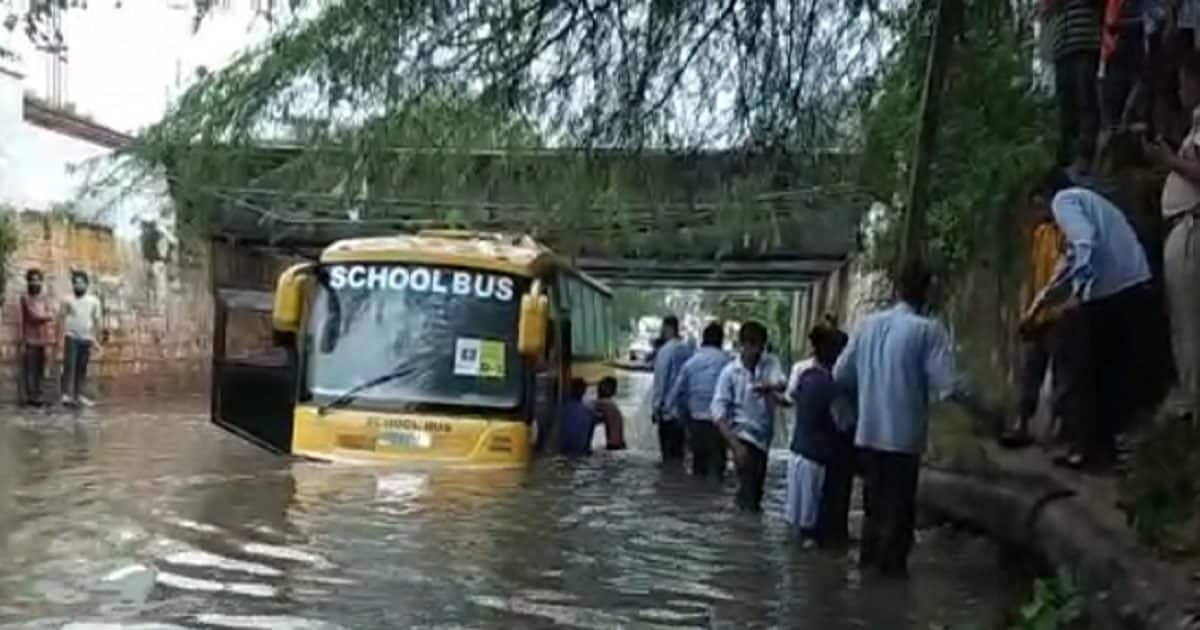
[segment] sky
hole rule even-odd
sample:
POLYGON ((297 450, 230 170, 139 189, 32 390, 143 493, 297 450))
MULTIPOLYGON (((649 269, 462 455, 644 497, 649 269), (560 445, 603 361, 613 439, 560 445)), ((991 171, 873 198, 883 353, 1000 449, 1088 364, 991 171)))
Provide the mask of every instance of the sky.
MULTIPOLYGON (((212 70, 227 64, 239 50, 263 41, 271 33, 271 25, 254 11, 257 4, 266 0, 216 0, 214 13, 193 33, 193 0, 91 0, 86 8, 69 11, 64 18, 64 32, 69 49, 66 70, 65 100, 74 106, 76 112, 90 117, 96 122, 121 131, 133 132, 158 120, 200 65, 212 70)), ((48 98, 51 84, 47 55, 33 48, 19 27, 11 33, 0 30, 0 46, 19 52, 23 58, 27 90, 48 98)), ((26 0, 0 0, 0 14, 18 13, 26 0)))

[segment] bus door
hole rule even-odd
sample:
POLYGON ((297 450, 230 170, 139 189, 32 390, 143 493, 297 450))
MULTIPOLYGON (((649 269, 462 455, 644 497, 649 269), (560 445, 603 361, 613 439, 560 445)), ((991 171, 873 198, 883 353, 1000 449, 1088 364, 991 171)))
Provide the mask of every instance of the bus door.
POLYGON ((269 292, 233 289, 217 289, 215 309, 210 417, 214 423, 272 452, 289 453, 291 447, 297 368, 297 353, 294 339, 279 339, 272 326, 273 294, 269 292))

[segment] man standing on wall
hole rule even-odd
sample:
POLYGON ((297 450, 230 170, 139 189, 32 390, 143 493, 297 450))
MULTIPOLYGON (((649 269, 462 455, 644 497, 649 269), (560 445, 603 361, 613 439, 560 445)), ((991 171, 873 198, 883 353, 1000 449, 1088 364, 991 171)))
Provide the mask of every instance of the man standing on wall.
POLYGON ((101 329, 101 305, 98 299, 89 292, 90 279, 85 272, 77 270, 71 273, 73 294, 64 301, 60 313, 60 327, 63 332, 64 343, 61 385, 62 403, 69 406, 91 406, 93 402, 83 396, 83 392, 89 360, 93 350, 98 346, 97 332, 101 329))
POLYGON ((1094 156, 1100 124, 1100 108, 1096 82, 1100 53, 1101 20, 1096 0, 1043 0, 1043 11, 1052 29, 1056 90, 1061 117, 1058 162, 1061 167, 1072 166, 1087 171, 1094 156))
POLYGON ((46 352, 51 338, 50 323, 52 319, 50 304, 43 293, 43 275, 39 269, 33 268, 26 271, 27 291, 20 298, 21 364, 21 404, 39 407, 44 405, 43 394, 43 384, 46 360, 46 352))
POLYGON ((668 398, 683 365, 691 357, 691 347, 679 336, 679 323, 676 316, 669 315, 663 318, 661 329, 661 338, 665 341, 654 357, 654 376, 652 392, 652 421, 657 425, 662 458, 664 463, 683 462, 685 449, 685 421, 671 408, 668 398))

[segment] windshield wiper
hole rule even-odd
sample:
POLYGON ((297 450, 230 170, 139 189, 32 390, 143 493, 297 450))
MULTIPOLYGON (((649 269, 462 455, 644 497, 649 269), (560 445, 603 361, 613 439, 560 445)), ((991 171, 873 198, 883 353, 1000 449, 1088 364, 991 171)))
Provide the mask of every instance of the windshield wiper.
POLYGON ((399 369, 371 378, 352 387, 328 402, 317 407, 317 415, 324 415, 329 409, 345 406, 358 398, 358 394, 365 390, 408 375, 414 371, 411 367, 399 369))

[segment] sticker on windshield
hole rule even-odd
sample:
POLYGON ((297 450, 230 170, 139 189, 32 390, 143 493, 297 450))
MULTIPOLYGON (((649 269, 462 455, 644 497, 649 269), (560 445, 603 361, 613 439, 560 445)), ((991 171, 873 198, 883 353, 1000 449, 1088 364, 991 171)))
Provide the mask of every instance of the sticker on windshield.
POLYGON ((500 341, 484 340, 473 338, 458 338, 456 341, 454 374, 458 376, 472 376, 486 378, 505 378, 505 343, 500 341))
POLYGON ((505 375, 505 343, 498 341, 483 340, 481 344, 480 349, 480 353, 479 376, 486 378, 503 378, 505 375))
POLYGON ((481 366, 481 340, 472 338, 458 338, 456 341, 454 374, 461 376, 480 376, 481 366))

